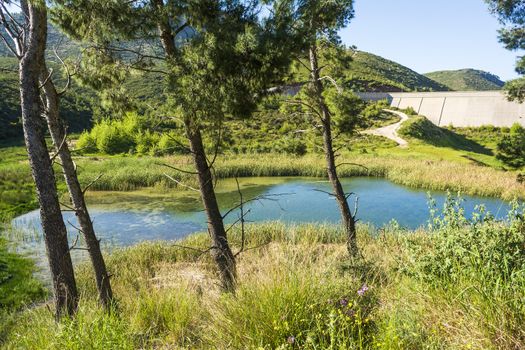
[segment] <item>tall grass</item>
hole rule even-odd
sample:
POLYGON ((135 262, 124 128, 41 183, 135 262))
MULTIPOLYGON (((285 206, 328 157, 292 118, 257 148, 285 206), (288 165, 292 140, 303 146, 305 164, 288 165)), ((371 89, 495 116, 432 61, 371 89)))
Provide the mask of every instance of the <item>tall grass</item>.
MULTIPOLYGON (((339 174, 343 177, 362 176, 384 177, 396 183, 416 188, 458 191, 470 194, 497 197, 507 200, 518 198, 525 198, 525 187, 517 181, 515 173, 502 171, 469 163, 441 160, 429 161, 418 157, 363 155, 352 155, 348 154, 340 158, 339 174)), ((166 178, 165 173, 191 183, 195 180, 191 175, 169 169, 161 164, 167 164, 183 169, 192 170, 190 158, 180 156, 162 158, 143 157, 141 158, 131 157, 87 158, 78 160, 81 182, 88 183, 100 174, 105 175, 91 187, 96 190, 132 190, 144 187, 176 187, 177 185, 166 178)), ((321 156, 311 155, 301 157, 273 154, 260 154, 251 156, 224 156, 216 163, 216 174, 219 178, 261 176, 293 176, 326 177, 324 160, 321 156)))
MULTIPOLYGON (((86 349, 182 348, 203 349, 517 349, 525 347, 523 288, 525 284, 525 265, 522 261, 523 240, 520 235, 523 219, 515 214, 503 223, 489 218, 468 220, 450 206, 440 218, 442 225, 434 225, 432 229, 413 232, 391 225, 378 230, 369 226, 360 226, 358 238, 364 259, 353 262, 347 259, 344 234, 338 227, 329 225, 311 225, 289 226, 279 223, 249 225, 246 233, 248 249, 238 259, 239 287, 235 295, 221 294, 211 256, 204 252, 209 245, 206 233, 193 235, 179 242, 146 243, 115 251, 107 259, 118 304, 112 314, 103 314, 96 302, 96 291, 88 264, 81 266, 77 272, 82 298, 80 309, 75 319, 54 324, 51 311, 45 306, 30 308, 16 316, 3 344, 5 348, 86 349)), ((234 252, 240 248, 241 233, 235 229, 230 236, 234 252)))

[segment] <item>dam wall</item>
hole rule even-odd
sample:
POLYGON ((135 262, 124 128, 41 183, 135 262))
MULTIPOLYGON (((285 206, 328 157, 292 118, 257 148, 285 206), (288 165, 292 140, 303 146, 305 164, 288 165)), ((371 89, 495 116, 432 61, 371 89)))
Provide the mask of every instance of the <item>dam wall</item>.
POLYGON ((424 116, 438 126, 475 127, 490 125, 501 127, 508 127, 515 123, 525 126, 525 104, 508 101, 504 93, 500 91, 484 91, 482 92, 423 92, 401 93, 394 92, 390 93, 357 93, 362 99, 375 101, 387 99, 392 107, 403 109, 411 107, 419 114, 424 116))

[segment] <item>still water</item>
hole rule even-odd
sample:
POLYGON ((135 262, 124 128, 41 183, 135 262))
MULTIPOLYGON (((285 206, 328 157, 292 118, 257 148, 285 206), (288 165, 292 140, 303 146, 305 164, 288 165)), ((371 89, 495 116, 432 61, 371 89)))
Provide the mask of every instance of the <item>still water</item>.
MULTIPOLYGON (((96 232, 106 252, 114 248, 132 245, 142 241, 180 239, 192 233, 205 230, 206 218, 201 206, 198 193, 178 189, 166 190, 147 189, 133 192, 91 192, 87 199, 96 232)), ((329 182, 314 178, 273 178, 247 178, 239 179, 240 186, 244 201, 257 198, 244 206, 247 221, 256 222, 280 220, 289 223, 339 223, 339 212, 335 200, 326 193, 331 191, 329 182)), ((380 227, 394 220, 403 227, 414 229, 428 223, 429 215, 428 200, 430 195, 436 202, 438 208, 443 207, 447 193, 412 189, 382 179, 368 178, 351 178, 342 180, 345 191, 354 193, 359 197, 357 218, 361 221, 380 227)), ((8 233, 16 243, 17 250, 32 257, 35 261, 39 271, 36 276, 49 283, 49 274, 40 225, 39 211, 35 210, 14 219, 8 233)), ((469 196, 462 196, 466 215, 471 215, 476 206, 482 205, 497 218, 504 218, 509 208, 508 203, 492 198, 469 196)), ((239 204, 238 184, 232 179, 218 181, 217 196, 223 214, 239 204)), ((64 212, 64 219, 68 228, 69 239, 72 243, 77 237, 77 220, 72 212, 64 212)), ((71 255, 75 263, 86 260, 86 251, 74 250, 71 255)), ((226 223, 235 222, 239 217, 239 210, 234 210, 226 218, 226 223)), ((356 196, 349 198, 353 209, 356 196)))
MULTIPOLYGON (((132 192, 93 192, 88 198, 89 208, 97 234, 109 246, 127 246, 146 240, 172 240, 181 238, 191 233, 204 230, 206 221, 197 192, 174 190, 156 191, 149 189, 132 192)), ((289 223, 321 222, 334 223, 339 222, 339 213, 335 200, 322 191, 331 191, 329 183, 312 178, 244 178, 239 180, 244 199, 260 198, 245 205, 245 211, 249 211, 247 220, 253 222, 280 220, 289 223)), ((443 204, 447 194, 440 192, 411 189, 382 179, 368 178, 352 178, 342 180, 346 191, 356 193, 359 198, 357 215, 360 221, 370 223, 380 227, 395 219, 401 226, 413 229, 426 224, 429 218, 428 198, 429 194, 435 199, 439 209, 443 204)), ((509 208, 508 204, 498 199, 472 196, 463 196, 466 215, 470 215, 476 206, 482 204, 497 217, 503 217, 509 208)), ((41 232, 38 209, 16 218, 12 222, 13 230, 23 237, 27 236, 38 237, 41 232)), ((219 201, 223 214, 239 203, 239 195, 235 181, 231 179, 219 181, 217 189, 219 201)), ((77 233, 73 226, 78 226, 74 213, 64 211, 64 219, 67 224, 71 241, 77 233)), ((230 223, 239 218, 239 211, 235 210, 225 219, 230 223)), ((355 196, 351 196, 350 201, 353 208, 355 196)))

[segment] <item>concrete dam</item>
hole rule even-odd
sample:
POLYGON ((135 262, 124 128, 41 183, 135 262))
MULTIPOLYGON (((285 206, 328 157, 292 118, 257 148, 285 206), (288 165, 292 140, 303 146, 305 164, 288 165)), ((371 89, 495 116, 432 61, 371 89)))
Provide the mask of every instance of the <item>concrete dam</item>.
POLYGON ((482 92, 421 92, 399 93, 395 92, 389 93, 357 93, 363 100, 388 100, 391 106, 403 109, 411 107, 419 114, 424 116, 438 126, 475 127, 486 125, 491 125, 501 127, 508 127, 515 123, 525 126, 525 104, 508 101, 504 93, 500 91, 484 91, 482 92))

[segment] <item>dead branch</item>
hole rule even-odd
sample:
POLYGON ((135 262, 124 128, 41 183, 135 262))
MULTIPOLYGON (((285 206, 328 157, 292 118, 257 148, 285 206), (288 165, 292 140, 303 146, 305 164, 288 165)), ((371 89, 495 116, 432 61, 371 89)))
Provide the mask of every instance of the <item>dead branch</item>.
POLYGON ((329 80, 336 88, 339 94, 340 94, 344 91, 342 89, 332 77, 328 76, 324 76, 320 78, 319 77, 319 81, 325 80, 329 80))
POLYGON ((64 203, 60 203, 60 205, 65 207, 69 210, 68 211, 76 212, 76 209, 64 203))
MULTIPOLYGON (((83 189, 82 193, 85 194, 89 188, 95 184, 103 175, 104 174, 100 174, 92 181, 83 189)), ((75 170, 76 172, 76 167, 75 170)))
POLYGON ((59 155, 67 141, 67 133, 65 133, 64 136, 63 141, 62 139, 61 143, 57 149, 56 152, 50 159, 52 163, 54 162, 55 158, 59 155))
POLYGON ((240 206, 240 213, 241 233, 241 247, 239 251, 235 256, 239 255, 244 249, 245 245, 245 219, 243 195, 241 190, 240 187, 239 182, 237 178, 235 178, 238 194, 239 192, 240 201, 241 205, 240 206))
POLYGON ((53 51, 55 55, 64 68, 67 76, 67 81, 64 87, 61 91, 57 93, 59 97, 66 93, 66 91, 70 88, 72 77, 74 74, 71 73, 68 66, 60 56, 57 51, 57 47, 54 47, 53 51))
POLYGON ((236 258, 240 253, 245 252, 252 250, 258 249, 265 246, 270 244, 270 242, 266 242, 257 246, 244 249, 244 251, 240 252, 239 252, 233 256, 236 258))
POLYGON ((44 81, 40 84, 39 89, 41 89, 48 83, 52 76, 54 72, 52 68, 48 70, 50 71, 49 72, 48 75, 44 81))
POLYGON ((337 164, 336 167, 342 166, 345 165, 350 165, 359 167, 363 168, 368 171, 369 171, 369 168, 361 164, 348 162, 344 162, 344 163, 337 164))
POLYGON ((358 209, 358 204, 359 198, 360 197, 356 196, 354 207, 354 211, 352 215, 353 219, 355 220, 355 219, 357 215, 358 209))
POLYGON ((200 192, 199 190, 183 183, 180 181, 179 181, 165 173, 163 175, 169 179, 170 180, 174 182, 179 185, 194 191, 199 192, 200 192))
POLYGON ((175 167, 165 163, 155 163, 158 165, 164 166, 180 172, 193 175, 197 175, 199 174, 198 172, 185 170, 178 168, 175 167))
POLYGON ((79 238, 79 234, 77 234, 75 240, 71 246, 69 248, 70 251, 74 249, 75 249, 76 246, 78 242, 79 238))
POLYGON ((336 197, 334 196, 337 196, 333 193, 326 191, 318 189, 313 189, 313 191, 324 193, 330 196, 336 197))

